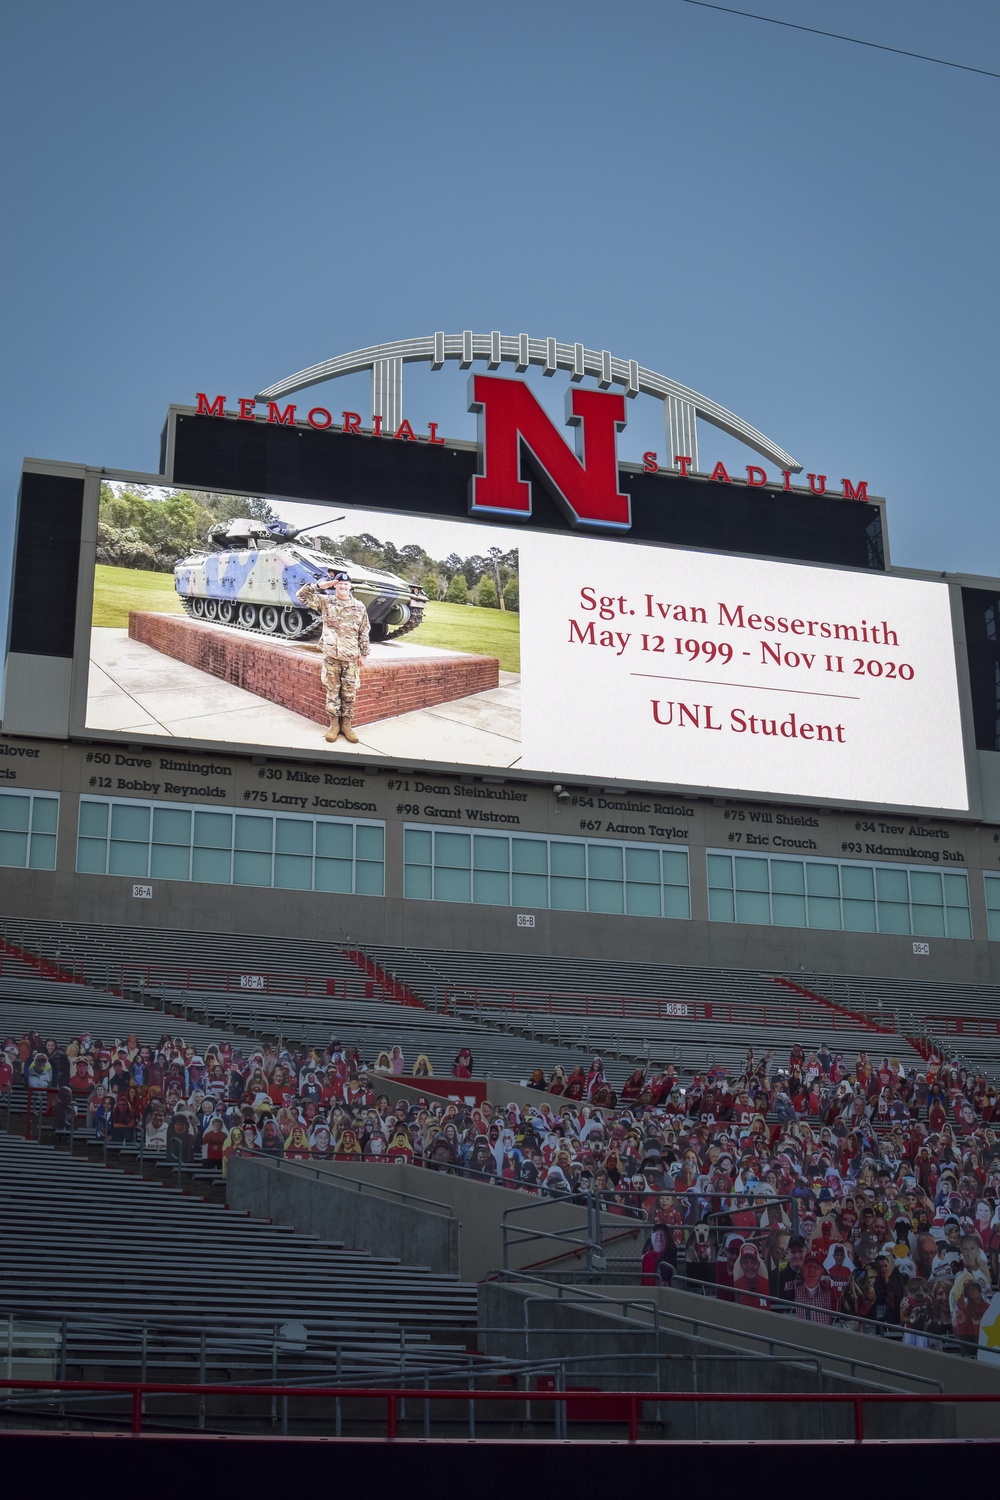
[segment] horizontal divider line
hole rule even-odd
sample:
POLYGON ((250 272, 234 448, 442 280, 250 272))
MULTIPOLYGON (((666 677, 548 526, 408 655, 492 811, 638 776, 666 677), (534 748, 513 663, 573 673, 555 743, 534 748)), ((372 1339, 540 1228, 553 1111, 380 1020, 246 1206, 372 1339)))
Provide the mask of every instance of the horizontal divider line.
POLYGON ((734 687, 754 691, 766 691, 792 693, 799 695, 860 701, 860 696, 816 692, 809 690, 797 690, 792 688, 745 684, 709 679, 696 679, 666 674, 641 673, 633 672, 631 676, 670 681, 688 682, 714 686, 734 687))

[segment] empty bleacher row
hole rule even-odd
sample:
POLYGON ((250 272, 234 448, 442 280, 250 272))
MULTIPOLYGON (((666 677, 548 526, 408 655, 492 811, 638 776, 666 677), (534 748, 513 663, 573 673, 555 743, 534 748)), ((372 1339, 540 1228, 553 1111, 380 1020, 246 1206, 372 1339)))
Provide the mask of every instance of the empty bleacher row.
MULTIPOLYGON (((427 1056, 436 1077, 450 1077, 455 1056, 465 1046, 473 1053, 477 1077, 525 1080, 537 1066, 549 1075, 557 1065, 567 1068, 595 1052, 607 1052, 609 1080, 618 1088, 645 1046, 641 1037, 596 1026, 566 1024, 560 1038, 522 1036, 487 1027, 475 1016, 465 1020, 376 1001, 343 1001, 249 994, 160 990, 153 997, 163 1006, 183 1008, 184 1018, 162 1014, 131 999, 94 991, 83 985, 35 978, 29 969, 25 979, 0 978, 0 1038, 18 1037, 30 1030, 65 1041, 86 1031, 109 1046, 133 1033, 140 1042, 155 1043, 163 1033, 180 1035, 202 1053, 226 1035, 250 1054, 256 1036, 274 1037, 278 1042, 324 1048, 337 1033, 372 1064, 380 1052, 400 1044, 409 1069, 421 1053, 427 1056)), ((695 1071, 725 1060, 731 1050, 722 1029, 717 1027, 704 1047, 690 1047, 667 1037, 654 1050, 653 1061, 695 1071)))
POLYGON ((896 1053, 914 1063, 922 1061, 906 1038, 828 1010, 809 998, 793 995, 772 984, 767 1012, 749 1006, 707 1014, 704 1007, 687 1006, 688 1013, 660 1018, 631 1001, 607 1015, 597 1005, 590 1014, 568 1003, 564 1009, 496 1007, 471 1003, 459 990, 452 993, 447 1013, 369 1001, 251 992, 160 989, 148 992, 158 1003, 249 1033, 324 1044, 334 1032, 350 1033, 364 1056, 374 1058, 382 1048, 398 1042, 411 1064, 415 1051, 409 1037, 426 1039, 416 1050, 427 1054, 436 1073, 448 1071, 459 1046, 471 1047, 480 1077, 523 1077, 539 1065, 545 1069, 579 1059, 580 1052, 604 1056, 610 1081, 615 1086, 639 1060, 657 1067, 672 1062, 680 1071, 696 1074, 718 1064, 737 1077, 743 1070, 748 1048, 759 1054, 775 1048, 779 1056, 787 1038, 812 1035, 852 1061, 859 1051, 896 1053))
POLYGON ((647 1057, 657 1066, 672 1062, 679 1071, 700 1072, 715 1064, 741 1068, 746 1046, 721 1027, 710 1028, 704 1042, 665 1037, 654 1046, 635 1029, 565 1022, 558 1037, 542 1026, 534 1036, 487 1027, 479 1017, 450 1017, 375 1001, 296 1001, 294 997, 248 997, 243 1006, 234 994, 161 991, 155 997, 162 1005, 184 1007, 183 1019, 125 999, 94 997, 86 987, 36 979, 23 986, 11 980, 0 984, 0 1037, 19 1037, 28 1029, 64 1040, 87 1031, 109 1045, 133 1032, 140 1042, 154 1043, 163 1033, 182 1036, 202 1053, 225 1036, 251 1054, 255 1037, 272 1037, 280 1044, 305 1044, 322 1050, 335 1034, 357 1047, 362 1057, 373 1064, 379 1053, 399 1044, 409 1070, 419 1055, 426 1054, 436 1077, 450 1077, 457 1052, 465 1046, 474 1054, 476 1077, 526 1080, 537 1066, 549 1076, 557 1065, 567 1069, 597 1053, 605 1057, 609 1082, 619 1088, 637 1060, 647 1057))
MULTIPOLYGON (((323 1047, 338 1031, 358 1047, 363 1057, 373 1061, 383 1049, 399 1043, 411 1067, 418 1054, 426 1053, 436 1076, 449 1075, 458 1050, 466 1046, 473 1052, 478 1076, 524 1079, 538 1066, 550 1074, 555 1066, 579 1062, 583 1053, 606 1055, 609 1080, 618 1087, 638 1058, 696 1073, 716 1064, 740 1070, 748 1041, 721 1026, 703 1022, 691 1036, 689 1022, 652 1028, 644 1018, 622 1020, 569 1016, 553 1024, 548 1017, 515 1018, 528 1035, 503 1033, 504 1016, 491 1026, 477 1013, 449 1016, 417 1008, 361 999, 344 1000, 253 991, 151 988, 142 992, 156 1004, 183 1012, 183 1021, 166 1015, 161 1021, 126 997, 52 979, 39 979, 29 965, 6 955, 0 983, 0 1032, 7 1036, 31 1028, 63 1038, 88 1030, 107 1044, 132 1030, 144 1041, 155 1040, 163 1032, 179 1033, 202 1050, 218 1039, 219 1030, 323 1047)), ((757 1040, 763 1051, 774 1039, 772 1031, 759 1027, 757 1040)))
POLYGON ((137 1332, 145 1326, 146 1368, 174 1367, 202 1356, 205 1338, 230 1378, 271 1376, 276 1328, 286 1346, 282 1377, 304 1379, 330 1373, 334 1358, 344 1379, 399 1372, 401 1350, 422 1368, 450 1367, 464 1354, 465 1335, 476 1322, 476 1289, 454 1277, 356 1251, 275 1224, 227 1213, 224 1207, 164 1189, 159 1183, 117 1171, 0 1132, 0 1172, 5 1210, 0 1249, 1 1312, 37 1325, 72 1323, 72 1341, 63 1357, 71 1364, 111 1363, 118 1367, 138 1362, 137 1332))
MULTIPOLYGON (((456 991, 474 995, 477 1005, 509 1006, 514 993, 518 1007, 548 1009, 549 997, 571 999, 582 1009, 589 997, 591 1013, 620 1014, 623 1002, 633 1014, 645 1000, 655 1014, 655 1002, 756 1003, 767 1008, 776 999, 775 975, 761 970, 642 963, 562 956, 458 951, 367 943, 364 952, 428 1003, 444 1003, 456 991)), ((357 946, 345 933, 331 943, 251 935, 2 919, 0 936, 61 965, 76 966, 95 984, 124 970, 136 976, 141 968, 196 969, 320 978, 364 987, 365 975, 346 953, 357 946)), ((1000 1022, 1000 988, 990 985, 948 984, 875 976, 796 972, 783 976, 819 994, 841 1008, 867 1015, 892 1030, 895 1015, 911 1020, 962 1015, 1000 1022)))
MULTIPOLYGON (((461 990, 481 1004, 509 1008, 513 997, 518 1007, 547 1009, 549 1000, 589 998, 595 1014, 603 1000, 605 1013, 613 1015, 623 999, 630 1005, 645 1001, 655 1015, 656 1001, 707 1002, 719 1005, 755 1002, 766 1008, 776 1000, 775 975, 761 970, 639 963, 571 957, 429 949, 367 944, 365 949, 381 966, 423 995, 432 984, 445 996, 461 990)), ((881 977, 798 972, 783 976, 842 1007, 878 1019, 880 1010, 888 1027, 897 1010, 901 1015, 964 1013, 1000 1019, 1000 991, 995 986, 922 982, 881 977)))
MULTIPOLYGON (((513 1029, 505 1029, 503 1017, 494 1018, 491 1026, 477 1011, 448 1015, 375 1001, 168 990, 150 991, 150 998, 163 1007, 183 1010, 183 1018, 159 1013, 124 997, 93 995, 85 986, 34 979, 0 981, 0 1035, 17 1037, 30 1028, 63 1040, 87 1030, 108 1045, 132 1031, 142 1042, 155 1042, 163 1032, 179 1035, 202 1052, 225 1035, 242 1041, 245 1054, 252 1049, 250 1038, 269 1037, 281 1044, 305 1044, 322 1050, 335 1034, 356 1046, 364 1059, 373 1064, 379 1053, 399 1044, 409 1072, 419 1054, 427 1056, 436 1077, 450 1076, 457 1051, 467 1046, 474 1056, 476 1077, 525 1081, 538 1066, 549 1076, 557 1065, 565 1069, 598 1053, 604 1058, 611 1087, 619 1088, 638 1061, 658 1067, 671 1063, 683 1074, 698 1074, 718 1065, 738 1077, 750 1046, 758 1055, 776 1046, 779 1064, 786 1037, 799 1034, 798 1007, 776 1008, 773 1024, 742 1023, 738 1029, 717 1022, 682 1018, 663 1024, 643 1018, 512 1017, 513 1029)), ((847 1026, 827 1038, 852 1061, 858 1050, 873 1050, 872 1040, 917 1061, 901 1038, 871 1037, 863 1028, 847 1026)))
POLYGON ((167 969, 175 972, 178 979, 188 970, 215 971, 216 975, 265 974, 319 980, 337 987, 349 985, 348 993, 365 994, 366 979, 362 972, 345 954, 348 938, 326 942, 289 940, 267 936, 28 920, 5 917, 0 922, 0 938, 69 971, 76 971, 90 983, 106 987, 143 984, 147 973, 161 983, 167 982, 167 969))
MULTIPOLYGON (((259 1009, 244 1014, 227 1005, 230 996, 164 992, 162 1001, 181 1003, 205 1016, 203 1020, 178 1019, 130 1001, 116 1008, 89 1004, 85 987, 48 984, 48 999, 38 981, 31 996, 16 997, 0 992, 0 1035, 18 1038, 29 1029, 64 1040, 88 1030, 108 1045, 132 1031, 140 1042, 154 1043, 163 1032, 179 1035, 202 1052, 226 1036, 248 1055, 256 1049, 248 1034, 272 1036, 282 1043, 325 1048, 335 1034, 357 1047, 363 1058, 372 1064, 380 1052, 400 1044, 409 1070, 419 1054, 427 1054, 436 1077, 450 1077, 455 1056, 465 1046, 474 1055, 477 1077, 502 1077, 518 1081, 540 1066, 550 1074, 554 1066, 586 1061, 587 1045, 583 1039, 561 1045, 492 1031, 473 1020, 468 1022, 377 1002, 305 1002, 301 1010, 292 1005, 286 1012, 287 997, 275 997, 266 1014, 259 1009)), ((609 1065, 612 1083, 631 1070, 626 1060, 609 1065)))
POLYGON ((753 1029, 756 1045, 768 1046, 761 1025, 793 1026, 796 1032, 820 1032, 834 1050, 904 1048, 906 1038, 928 1038, 993 1074, 1000 1056, 1000 989, 990 985, 946 984, 880 977, 805 973, 774 975, 758 970, 648 964, 551 956, 489 953, 367 945, 365 951, 385 970, 420 994, 463 1014, 564 1018, 583 1015, 594 1029, 603 1021, 623 1035, 623 1022, 656 1036, 661 1025, 676 1033, 675 1016, 663 1021, 667 1007, 688 1006, 687 1022, 706 1020, 738 1025, 743 1033, 753 1029), (866 1040, 858 1015, 874 1024, 866 1040), (801 991, 810 992, 831 1004, 811 1003, 801 991))
MULTIPOLYGON (((449 1013, 434 1018, 430 1058, 436 1073, 448 1069, 459 1045, 470 1045, 487 1076, 566 1062, 549 1048, 607 1054, 613 1084, 616 1059, 623 1067, 639 1058, 696 1072, 717 1062, 738 1072, 747 1048, 766 1051, 784 1034, 813 1035, 839 1052, 890 1051, 913 1061, 912 1041, 927 1037, 924 1015, 944 1018, 932 1035, 946 1051, 993 1075, 1000 1045, 1000 994, 991 986, 924 984, 867 977, 795 974, 793 984, 833 1002, 828 1007, 774 981, 779 977, 758 971, 365 945, 364 953, 387 982, 394 978, 431 1007, 449 1013), (527 1035, 518 1055, 495 1042, 497 1026, 527 1035)), ((274 938, 7 920, 0 928, 9 941, 87 976, 91 983, 131 980, 131 987, 189 1014, 189 1030, 199 1013, 213 1024, 253 1035, 326 1042, 323 1032, 362 1026, 357 1045, 373 1054, 414 1028, 403 1007, 394 1007, 391 1025, 379 1021, 383 984, 346 955, 355 944, 289 942, 274 938), (240 975, 258 971, 266 989, 241 989, 240 975)))
POLYGON ((166 1031, 172 1035, 182 1030, 186 1040, 201 1048, 218 1040, 218 1026, 185 1021, 182 1028, 170 1015, 161 1017, 135 1001, 77 984, 37 978, 29 971, 19 978, 7 966, 0 980, 0 1037, 20 1036, 29 1029, 65 1041, 86 1031, 109 1046, 133 1033, 152 1045, 166 1031))
MULTIPOLYGON (((659 1068, 671 1062, 680 1073, 699 1074, 719 1065, 736 1077, 743 1071, 748 1047, 758 1055, 776 1047, 780 1066, 786 1036, 799 1033, 799 1006, 783 1020, 778 1007, 771 1025, 741 1024, 738 1029, 711 1021, 681 1020, 662 1024, 641 1018, 608 1020, 580 1018, 519 1017, 489 1025, 477 1011, 449 1016, 373 1001, 336 1001, 279 996, 241 996, 223 992, 159 991, 152 997, 160 1006, 183 1010, 183 1019, 157 1013, 130 1001, 89 1004, 86 988, 35 980, 30 994, 21 995, 0 989, 0 1030, 6 1037, 36 1026, 44 1035, 72 1036, 86 1028, 108 1044, 132 1030, 142 1041, 156 1040, 162 1033, 180 1034, 202 1052, 223 1034, 243 1039, 245 1053, 249 1050, 247 1038, 272 1037, 280 1044, 303 1044, 322 1049, 335 1034, 357 1046, 363 1058, 373 1064, 379 1053, 399 1044, 409 1071, 420 1054, 427 1056, 436 1077, 449 1076, 458 1051, 465 1046, 473 1053, 477 1077, 523 1081, 539 1066, 550 1076, 557 1064, 565 1069, 598 1053, 605 1059, 608 1080, 617 1089, 639 1061, 659 1068)), ((873 1037, 862 1028, 848 1026, 829 1038, 852 1061, 859 1050, 873 1051, 872 1041, 917 1063, 918 1059, 902 1038, 873 1037)))
POLYGON ((585 1034, 587 1049, 612 1057, 673 1064, 683 1071, 699 1073, 718 1063, 736 1077, 743 1071, 748 1048, 758 1055, 774 1048, 779 1058, 787 1037, 812 1037, 853 1060, 858 1052, 883 1049, 917 1061, 913 1048, 885 1022, 875 1031, 860 1020, 775 984, 774 977, 757 971, 734 971, 456 952, 367 947, 367 951, 383 969, 419 993, 446 997, 448 1012, 465 1019, 520 1026, 539 1040, 585 1034))

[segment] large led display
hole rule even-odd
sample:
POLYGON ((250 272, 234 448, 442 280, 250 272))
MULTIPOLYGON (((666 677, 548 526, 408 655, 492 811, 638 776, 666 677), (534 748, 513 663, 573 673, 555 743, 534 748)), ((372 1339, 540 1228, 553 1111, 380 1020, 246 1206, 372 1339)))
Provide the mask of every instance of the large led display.
POLYGON ((594 782, 955 811, 969 806, 948 593, 942 585, 899 578, 511 528, 297 504, 280 499, 245 501, 199 491, 135 490, 122 483, 103 486, 83 730, 95 735, 233 748, 319 759, 582 778, 594 782), (318 616, 316 587, 332 565, 348 571, 356 636, 345 655, 363 653, 359 681, 340 700, 332 686, 339 647, 318 616), (358 740, 326 737, 343 717, 358 740))

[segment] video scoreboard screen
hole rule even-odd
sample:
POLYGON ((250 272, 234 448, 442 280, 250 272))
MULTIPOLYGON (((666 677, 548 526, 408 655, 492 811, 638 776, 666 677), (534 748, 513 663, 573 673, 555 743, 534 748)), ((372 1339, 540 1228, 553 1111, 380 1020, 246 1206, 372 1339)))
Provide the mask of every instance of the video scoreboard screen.
POLYGON ((566 432, 519 381, 470 375, 470 410, 479 413, 479 443, 418 433, 402 418, 394 432, 353 413, 252 399, 199 396, 197 408, 171 407, 164 430, 159 477, 27 460, 22 480, 14 564, 4 729, 22 732, 366 766, 605 788, 977 817, 984 807, 982 751, 997 748, 996 622, 1000 599, 990 579, 946 582, 888 570, 882 503, 860 481, 775 468, 773 461, 746 465, 746 478, 650 452, 625 463, 615 444, 624 424, 624 397, 569 382, 566 432), (341 651, 323 590, 331 565, 345 571, 358 637, 341 651), (363 657, 356 681, 336 663, 363 657))
POLYGON ((350 756, 380 763, 701 792, 964 812, 969 801, 948 587, 867 570, 821 567, 549 531, 428 518, 400 511, 339 511, 271 495, 227 500, 209 546, 202 539, 221 497, 193 486, 150 489, 112 481, 103 485, 79 733, 337 760, 350 756), (351 593, 369 608, 371 645, 361 673, 357 744, 326 742, 325 642, 299 591, 340 557, 351 571, 351 593))

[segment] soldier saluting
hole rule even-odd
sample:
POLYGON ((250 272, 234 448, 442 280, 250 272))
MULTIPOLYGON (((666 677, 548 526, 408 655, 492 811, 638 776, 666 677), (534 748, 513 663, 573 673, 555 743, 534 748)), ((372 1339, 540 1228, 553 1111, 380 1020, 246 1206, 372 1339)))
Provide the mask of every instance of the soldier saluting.
POLYGON ((329 727, 324 737, 331 744, 342 735, 350 744, 359 742, 352 723, 360 676, 360 660, 370 653, 369 619, 365 606, 353 596, 349 574, 341 569, 329 567, 327 580, 305 584, 296 595, 298 602, 321 615, 323 660, 321 677, 325 690, 329 727))

